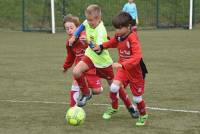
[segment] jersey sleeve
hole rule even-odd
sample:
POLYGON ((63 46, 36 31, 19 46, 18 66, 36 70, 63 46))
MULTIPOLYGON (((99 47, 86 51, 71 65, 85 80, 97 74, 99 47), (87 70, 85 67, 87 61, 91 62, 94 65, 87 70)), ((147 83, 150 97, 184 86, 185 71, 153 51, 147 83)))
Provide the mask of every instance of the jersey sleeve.
POLYGON ((116 39, 115 38, 111 38, 109 41, 105 42, 101 45, 103 45, 103 48, 116 48, 117 47, 117 43, 118 43, 116 39))
POLYGON ((76 57, 71 48, 71 46, 70 48, 67 41, 66 45, 67 44, 66 46, 67 54, 64 64, 63 63, 63 68, 66 69, 70 68, 73 64, 75 60, 76 57))
POLYGON ((140 43, 136 34, 133 35, 129 37, 129 41, 131 45, 131 54, 132 52, 131 58, 127 60, 122 63, 122 66, 125 67, 128 65, 134 65, 139 64, 142 57, 142 55, 140 43))
POLYGON ((79 37, 82 31, 84 31, 85 27, 84 24, 81 24, 74 33, 74 35, 77 39, 79 37))

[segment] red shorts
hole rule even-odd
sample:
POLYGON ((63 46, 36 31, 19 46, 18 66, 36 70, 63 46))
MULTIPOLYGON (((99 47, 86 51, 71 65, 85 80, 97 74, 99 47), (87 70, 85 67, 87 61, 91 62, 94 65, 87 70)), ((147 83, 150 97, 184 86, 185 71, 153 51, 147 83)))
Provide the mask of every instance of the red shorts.
MULTIPOLYGON (((99 88, 103 87, 102 86, 100 78, 97 76, 95 75, 97 74, 87 74, 86 72, 85 76, 88 87, 92 89, 99 88)), ((73 86, 74 85, 78 86, 78 84, 74 78, 73 86)))
POLYGON ((97 68, 95 67, 93 63, 89 57, 85 56, 82 58, 82 61, 88 65, 89 69, 89 70, 94 69, 96 68, 96 71, 96 75, 100 77, 101 78, 103 78, 107 80, 113 80, 114 76, 114 74, 113 69, 111 64, 109 67, 103 68, 97 68))
POLYGON ((124 69, 120 68, 117 70, 117 72, 115 76, 114 80, 117 80, 122 82, 125 88, 129 85, 127 84, 129 84, 131 91, 134 96, 141 96, 144 92, 144 80, 136 81, 138 82, 134 81, 133 81, 129 79, 127 74, 126 73, 124 69))

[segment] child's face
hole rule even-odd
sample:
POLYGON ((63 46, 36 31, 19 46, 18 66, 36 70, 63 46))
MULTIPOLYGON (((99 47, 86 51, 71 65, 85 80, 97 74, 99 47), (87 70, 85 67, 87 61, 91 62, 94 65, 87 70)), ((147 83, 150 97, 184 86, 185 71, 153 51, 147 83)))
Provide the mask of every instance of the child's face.
POLYGON ((89 27, 96 28, 99 23, 101 19, 100 17, 96 17, 89 15, 87 16, 86 17, 86 18, 88 22, 88 24, 91 26, 89 27))
POLYGON ((118 28, 115 30, 115 34, 118 36, 122 36, 126 35, 130 32, 130 28, 128 27, 120 27, 122 28, 118 28))
POLYGON ((70 36, 72 36, 75 31, 77 27, 76 26, 73 22, 67 22, 64 24, 66 31, 66 33, 70 36))

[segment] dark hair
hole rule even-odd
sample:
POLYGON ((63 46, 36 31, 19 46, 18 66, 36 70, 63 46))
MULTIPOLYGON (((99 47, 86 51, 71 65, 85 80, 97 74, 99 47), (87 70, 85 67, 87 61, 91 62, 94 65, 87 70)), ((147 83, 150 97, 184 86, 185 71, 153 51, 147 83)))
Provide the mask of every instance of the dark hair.
POLYGON ((112 21, 113 26, 116 28, 126 27, 131 26, 135 26, 135 22, 136 23, 132 18, 130 14, 126 12, 121 12, 113 18, 112 21))
POLYGON ((65 16, 64 16, 63 20, 63 24, 67 23, 65 22, 70 22, 74 23, 77 28, 80 24, 79 19, 79 18, 75 16, 71 15, 73 14, 69 14, 65 16))

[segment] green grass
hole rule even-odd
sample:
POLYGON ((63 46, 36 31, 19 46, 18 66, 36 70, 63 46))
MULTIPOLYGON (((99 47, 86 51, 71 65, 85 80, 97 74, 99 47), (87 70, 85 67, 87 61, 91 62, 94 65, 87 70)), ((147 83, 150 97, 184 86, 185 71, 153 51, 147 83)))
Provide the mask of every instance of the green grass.
MULTIPOLYGON (((142 127, 135 127, 136 120, 132 119, 124 107, 111 120, 106 121, 101 118, 103 112, 107 106, 94 106, 93 103, 104 104, 108 104, 109 100, 107 95, 109 88, 104 80, 104 93, 98 96, 94 96, 92 100, 84 108, 87 115, 86 121, 82 126, 76 127, 69 126, 65 123, 64 116, 68 105, 64 104, 68 102, 69 96, 67 94, 71 86, 71 69, 66 74, 62 74, 60 70, 65 57, 65 33, 59 33, 54 35, 45 33, 2 32, 0 32, 0 123, 0 134, 56 134, 77 134, 81 133, 86 134, 106 134, 110 133, 121 134, 121 133, 128 134, 194 134, 200 134, 200 113, 189 113, 166 111, 160 111, 148 109, 149 117, 149 122, 148 126, 142 127), (30 101, 30 102, 9 102, 2 100, 7 100, 30 101), (41 103, 43 102, 58 102, 56 103, 41 103), (40 102, 32 102, 33 101, 42 101, 40 102)), ((143 50, 143 56, 149 70, 149 73, 146 80, 146 87, 144 97, 149 107, 153 107, 177 109, 194 110, 200 111, 200 91, 200 73, 199 68, 200 64, 199 60, 200 54, 199 38, 200 30, 194 30, 190 31, 184 30, 158 30, 156 31, 151 30, 147 31, 139 31, 139 34, 143 50)), ((114 60, 118 58, 115 50, 111 49, 111 54, 114 60)))

